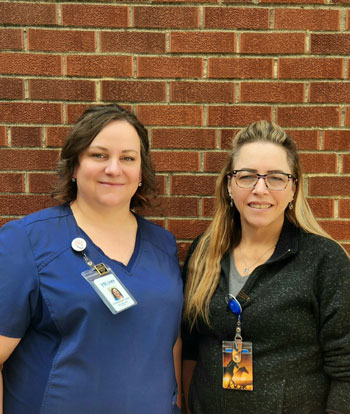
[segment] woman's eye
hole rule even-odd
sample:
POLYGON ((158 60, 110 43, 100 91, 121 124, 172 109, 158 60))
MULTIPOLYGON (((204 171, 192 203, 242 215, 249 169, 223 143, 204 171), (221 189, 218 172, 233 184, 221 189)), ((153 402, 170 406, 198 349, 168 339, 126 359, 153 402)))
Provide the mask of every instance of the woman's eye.
POLYGON ((242 180, 251 180, 256 178, 256 176, 254 175, 247 174, 239 176, 239 179, 242 180))
POLYGON ((134 161, 134 157, 129 156, 125 156, 124 158, 123 156, 123 160, 128 161, 134 161))
POLYGON ((102 153, 94 153, 90 155, 94 158, 101 159, 105 159, 106 157, 106 155, 102 153))

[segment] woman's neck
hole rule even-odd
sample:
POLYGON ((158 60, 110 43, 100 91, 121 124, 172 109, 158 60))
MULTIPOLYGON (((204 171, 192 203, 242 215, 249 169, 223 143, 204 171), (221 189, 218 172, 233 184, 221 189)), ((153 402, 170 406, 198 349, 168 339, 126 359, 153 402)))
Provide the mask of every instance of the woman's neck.
POLYGON ((282 225, 277 228, 268 228, 270 229, 262 228, 258 229, 249 227, 242 227, 242 234, 241 239, 239 245, 248 247, 257 246, 261 246, 276 245, 279 238, 282 227, 282 225))
POLYGON ((87 226, 98 226, 101 230, 105 229, 109 231, 116 228, 120 229, 121 228, 128 227, 130 223, 135 221, 135 216, 130 212, 129 205, 121 208, 116 207, 106 208, 101 208, 97 209, 87 204, 82 200, 76 199, 71 204, 71 208, 74 216, 79 226, 83 228, 87 226))

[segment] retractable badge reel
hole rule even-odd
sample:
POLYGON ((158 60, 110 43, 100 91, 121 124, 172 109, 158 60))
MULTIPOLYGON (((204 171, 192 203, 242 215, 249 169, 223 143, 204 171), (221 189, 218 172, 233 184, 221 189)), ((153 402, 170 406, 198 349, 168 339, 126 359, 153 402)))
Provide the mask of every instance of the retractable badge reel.
POLYGON ((76 252, 81 254, 90 269, 83 272, 81 274, 84 278, 96 292, 103 302, 112 313, 115 314, 119 313, 137 304, 137 302, 124 285, 109 266, 105 265, 104 263, 94 264, 86 254, 85 251, 87 244, 83 238, 74 238, 71 244, 72 249, 76 252))
POLYGON ((222 341, 222 355, 223 377, 222 385, 224 389, 233 390, 238 390, 253 391, 253 375, 252 352, 252 342, 243 342, 242 337, 241 321, 242 309, 240 304, 236 298, 232 295, 227 295, 226 300, 229 309, 233 314, 237 316, 237 320, 234 341, 222 341))

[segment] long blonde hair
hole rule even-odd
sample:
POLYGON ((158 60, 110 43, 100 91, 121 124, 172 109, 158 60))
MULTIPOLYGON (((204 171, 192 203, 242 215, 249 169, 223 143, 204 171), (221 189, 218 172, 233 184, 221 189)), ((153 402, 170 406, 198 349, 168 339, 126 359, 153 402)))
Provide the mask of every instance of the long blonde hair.
POLYGON ((271 143, 281 146, 286 150, 288 163, 295 178, 295 195, 292 202, 293 208, 286 208, 285 217, 292 223, 308 232, 323 236, 327 238, 332 239, 318 224, 311 210, 304 194, 302 170, 295 142, 290 137, 282 128, 275 124, 265 120, 261 120, 251 124, 239 131, 233 140, 229 159, 217 179, 215 193, 215 212, 212 222, 200 239, 190 259, 187 274, 187 281, 185 291, 184 318, 192 328, 199 316, 210 326, 209 304, 219 281, 221 268, 220 263, 223 256, 229 249, 237 246, 241 239, 241 228, 239 211, 234 207, 230 208, 230 199, 227 188, 227 176, 234 168, 234 163, 243 145, 255 142, 264 142, 271 143))

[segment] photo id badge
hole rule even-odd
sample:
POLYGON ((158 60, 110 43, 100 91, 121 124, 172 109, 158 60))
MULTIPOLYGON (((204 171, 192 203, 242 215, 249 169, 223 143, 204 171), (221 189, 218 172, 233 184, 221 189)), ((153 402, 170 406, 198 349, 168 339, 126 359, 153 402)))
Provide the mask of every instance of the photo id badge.
POLYGON ((244 342, 240 341, 222 341, 222 355, 223 377, 222 385, 224 389, 236 390, 253 391, 253 375, 252 352, 252 342, 244 342))
POLYGON ((104 303, 113 314, 119 313, 137 304, 137 302, 111 269, 111 268, 102 263, 94 265, 94 269, 90 269, 82 272, 82 275, 85 279, 97 293, 104 303))

